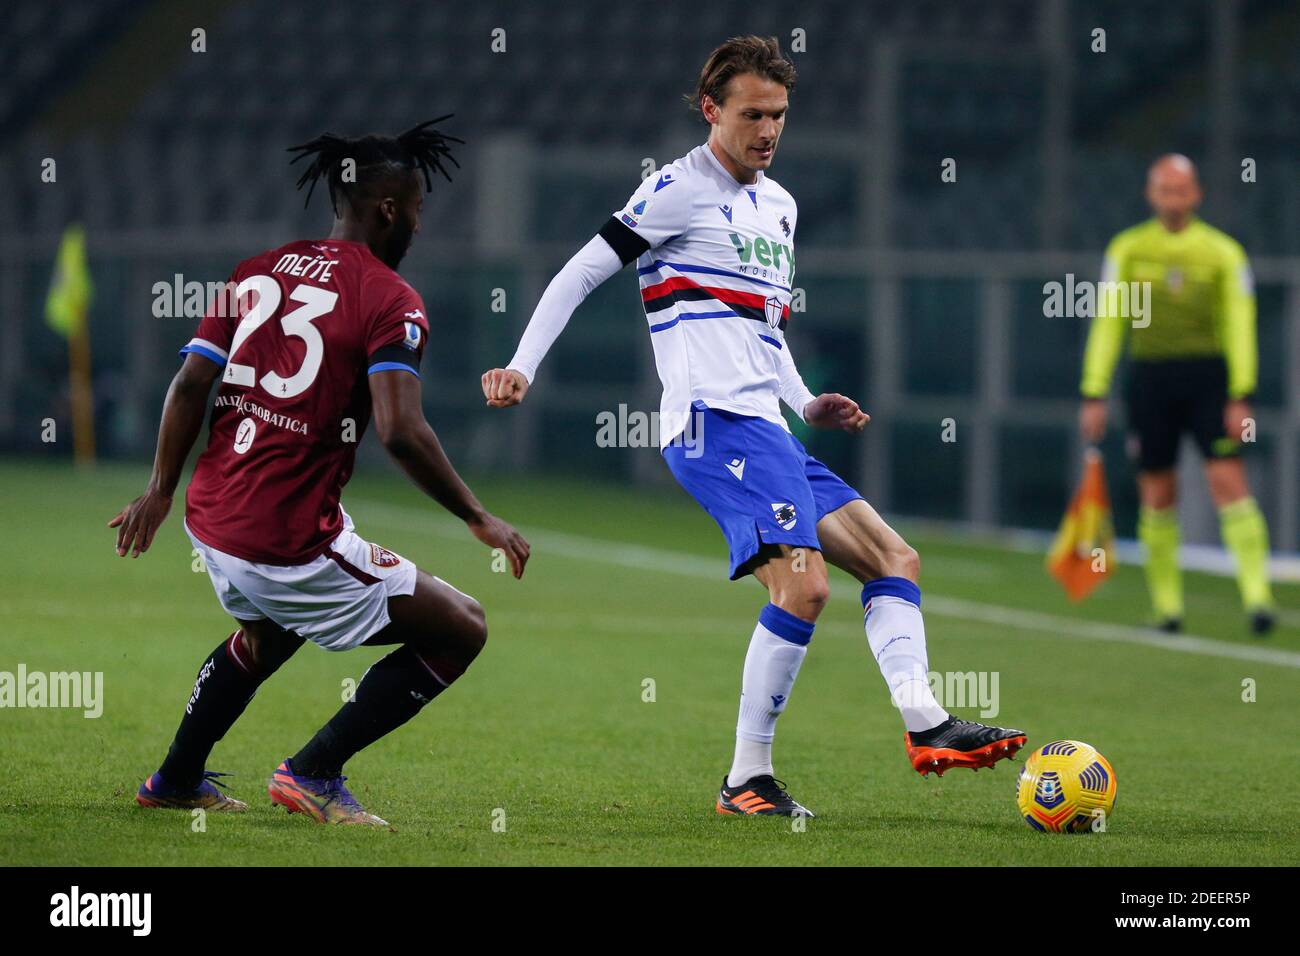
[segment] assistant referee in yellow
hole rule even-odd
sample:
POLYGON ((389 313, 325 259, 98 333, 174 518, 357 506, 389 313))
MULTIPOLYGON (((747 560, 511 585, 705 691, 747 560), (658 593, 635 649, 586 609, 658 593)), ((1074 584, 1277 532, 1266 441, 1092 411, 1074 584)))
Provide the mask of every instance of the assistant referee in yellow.
POLYGON ((1149 171, 1145 194, 1155 217, 1116 235, 1106 250, 1102 281, 1151 284, 1146 316, 1139 322, 1101 307, 1105 294, 1100 289, 1086 347, 1081 388, 1080 430, 1086 442, 1099 443, 1107 426, 1107 393, 1127 335, 1131 371, 1125 396, 1131 441, 1136 442, 1140 507, 1138 534, 1146 553, 1146 575, 1157 626, 1170 632, 1181 629, 1184 607, 1178 547, 1176 463, 1180 437, 1190 432, 1202 454, 1211 495, 1218 510, 1223 543, 1233 556, 1243 605, 1255 634, 1266 634, 1274 625, 1274 607, 1268 577, 1268 531, 1263 515, 1249 491, 1241 454, 1243 432, 1249 427, 1258 361, 1255 296, 1248 262, 1240 243, 1196 217, 1202 194, 1194 164, 1185 156, 1173 154, 1158 158, 1149 171))

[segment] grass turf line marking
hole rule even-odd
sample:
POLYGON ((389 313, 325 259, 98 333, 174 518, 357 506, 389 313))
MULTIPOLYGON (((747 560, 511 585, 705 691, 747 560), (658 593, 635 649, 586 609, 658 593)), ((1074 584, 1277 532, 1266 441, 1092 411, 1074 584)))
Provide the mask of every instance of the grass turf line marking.
MULTIPOLYGON (((1191 634, 1169 635, 1139 627, 1076 620, 1056 615, 943 596, 926 591, 926 611, 937 616, 981 622, 1024 631, 1051 632, 1075 639, 1135 644, 1177 652, 1255 662, 1300 669, 1300 652, 1228 642, 1191 634)), ((721 558, 716 560, 654 547, 615 542, 529 526, 517 528, 533 546, 562 557, 696 578, 721 576, 725 564, 721 558)), ((362 507, 367 518, 381 524, 409 531, 416 516, 440 537, 463 539, 466 534, 463 525, 419 509, 366 499, 354 499, 351 503, 362 507)))

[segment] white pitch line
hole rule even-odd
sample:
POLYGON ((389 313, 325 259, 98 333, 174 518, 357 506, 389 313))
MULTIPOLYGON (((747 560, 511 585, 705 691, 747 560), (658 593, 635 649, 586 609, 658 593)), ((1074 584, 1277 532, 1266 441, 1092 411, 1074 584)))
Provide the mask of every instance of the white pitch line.
MULTIPOLYGON (((1300 653, 1272 647, 1233 643, 1191 634, 1170 635, 1144 628, 1086 621, 976 601, 947 597, 927 591, 924 598, 924 610, 939 616, 975 621, 1018 630, 1051 633, 1075 639, 1134 644, 1201 656, 1210 656, 1300 669, 1300 653)), ((608 541, 549 529, 518 527, 535 550, 566 558, 697 578, 717 577, 725 569, 722 557, 716 560, 654 547, 608 541)), ((363 508, 367 520, 408 531, 415 527, 414 521, 443 538, 465 539, 469 536, 463 525, 434 511, 365 499, 354 499, 349 503, 363 508)))
POLYGON ((1144 628, 1100 622, 1084 621, 1041 612, 1035 612, 955 598, 927 594, 924 599, 926 610, 946 616, 1027 630, 1045 631, 1076 639, 1138 644, 1179 652, 1300 668, 1300 653, 1279 648, 1235 643, 1191 634, 1168 634, 1144 628))

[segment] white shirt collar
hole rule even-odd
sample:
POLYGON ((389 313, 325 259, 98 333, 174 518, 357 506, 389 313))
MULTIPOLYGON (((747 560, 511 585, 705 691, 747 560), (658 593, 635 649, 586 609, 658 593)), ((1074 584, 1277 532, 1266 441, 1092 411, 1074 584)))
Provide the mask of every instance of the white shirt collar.
POLYGON ((750 184, 741 183, 725 168, 715 154, 710 144, 706 141, 701 148, 704 152, 708 160, 713 166, 731 185, 748 190, 755 191, 761 188, 765 178, 763 170, 756 170, 756 179, 754 183, 750 184))

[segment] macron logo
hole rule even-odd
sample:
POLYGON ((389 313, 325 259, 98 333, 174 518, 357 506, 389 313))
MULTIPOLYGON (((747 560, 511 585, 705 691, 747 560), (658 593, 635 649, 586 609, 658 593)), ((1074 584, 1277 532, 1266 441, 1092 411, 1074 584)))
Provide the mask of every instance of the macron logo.
POLYGON ((729 205, 720 205, 718 207, 730 224, 732 221, 732 207, 729 205))
POLYGON ((672 177, 672 173, 662 173, 659 178, 654 189, 655 193, 666 186, 671 184, 676 181, 672 177))
POLYGON ((725 467, 739 480, 743 480, 743 474, 746 462, 746 459, 740 458, 733 458, 731 462, 726 463, 725 467))
POLYGON ((81 893, 78 886, 73 885, 69 893, 56 893, 51 898, 50 926, 57 927, 130 927, 134 936, 148 936, 151 930, 151 893, 81 893))
POLYGON ((782 705, 786 700, 786 695, 771 695, 771 698, 774 710, 780 709, 782 705))

